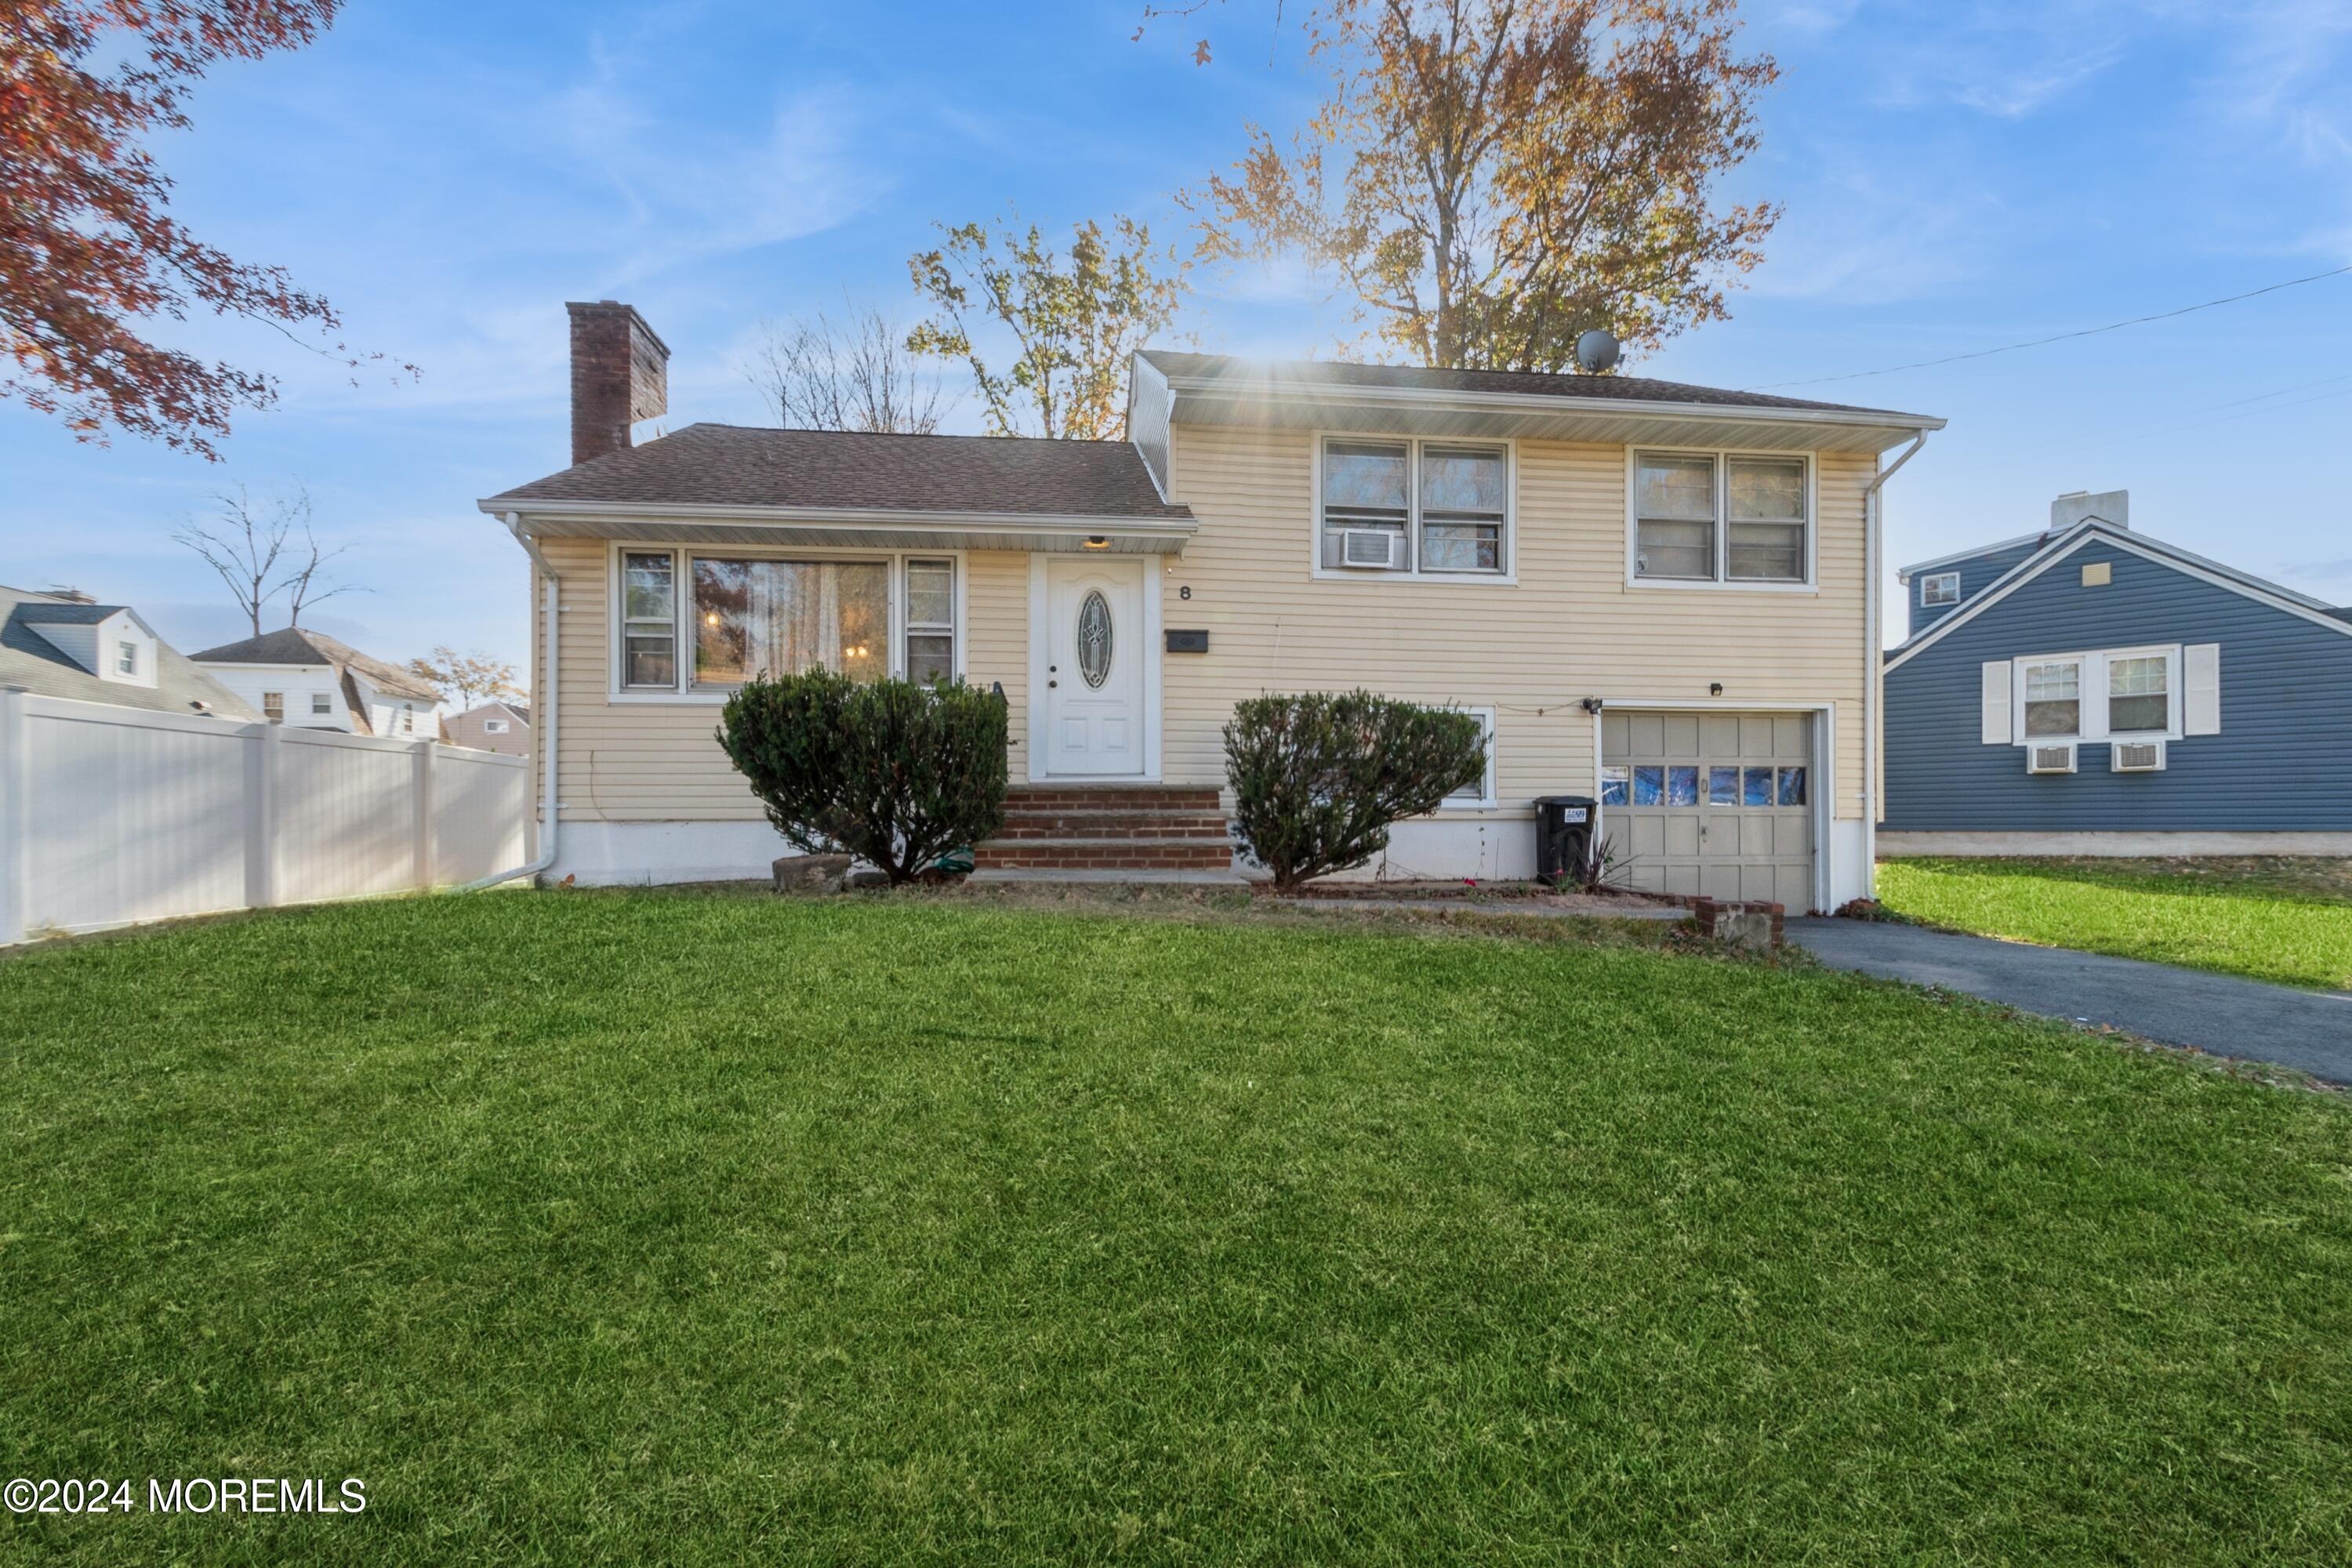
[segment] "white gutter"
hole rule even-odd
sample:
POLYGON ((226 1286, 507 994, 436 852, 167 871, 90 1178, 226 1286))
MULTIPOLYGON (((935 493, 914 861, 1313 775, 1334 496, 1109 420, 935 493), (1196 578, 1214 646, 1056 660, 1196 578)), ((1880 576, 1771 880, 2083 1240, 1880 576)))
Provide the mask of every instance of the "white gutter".
POLYGON ((1865 648, 1866 665, 1864 717, 1864 771, 1863 794, 1865 896, 1874 899, 1876 818, 1878 814, 1883 680, 1880 566, 1882 523, 1881 487, 1922 448, 1929 432, 1921 428, 1912 442, 1891 465, 1882 468, 1865 488, 1865 648))
POLYGON ((544 663, 533 686, 532 702, 541 711, 533 734, 543 753, 544 791, 539 855, 530 862, 463 885, 455 891, 474 891, 525 878, 534 878, 552 866, 556 854, 558 832, 558 773, 560 578, 534 541, 522 530, 520 513, 509 511, 503 521, 544 579, 544 663))

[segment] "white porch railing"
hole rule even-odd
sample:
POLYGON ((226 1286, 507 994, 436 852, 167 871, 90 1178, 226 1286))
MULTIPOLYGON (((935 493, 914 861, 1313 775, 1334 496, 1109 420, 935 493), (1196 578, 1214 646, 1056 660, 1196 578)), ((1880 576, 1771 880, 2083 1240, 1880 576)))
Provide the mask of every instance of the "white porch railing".
POLYGON ((530 795, 529 760, 439 744, 159 712, 40 696, 0 689, 0 943, 188 915, 366 896, 463 883, 525 861, 530 795))

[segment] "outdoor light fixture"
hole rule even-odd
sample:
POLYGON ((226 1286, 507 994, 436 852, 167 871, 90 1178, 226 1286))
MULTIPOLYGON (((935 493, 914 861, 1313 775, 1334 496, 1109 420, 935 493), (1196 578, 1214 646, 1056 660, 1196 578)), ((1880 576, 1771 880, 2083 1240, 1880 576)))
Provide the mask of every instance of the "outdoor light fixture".
POLYGON ((1088 536, 1084 542, 1083 548, 1093 550, 1107 549, 1109 543, 1106 536, 1088 536))
POLYGON ((1724 689, 1724 686, 1720 681, 1710 683, 1709 691, 1711 696, 1722 696, 1724 689))

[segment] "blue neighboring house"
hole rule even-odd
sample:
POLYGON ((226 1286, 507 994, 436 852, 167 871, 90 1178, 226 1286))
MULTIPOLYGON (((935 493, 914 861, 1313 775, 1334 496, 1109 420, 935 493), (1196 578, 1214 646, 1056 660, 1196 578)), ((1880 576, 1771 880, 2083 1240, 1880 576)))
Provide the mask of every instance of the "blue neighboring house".
POLYGON ((1885 813, 1878 839, 1880 854, 2352 854, 2352 613, 2131 531, 2125 491, 2060 497, 2047 531, 1903 569, 1910 632, 1885 661, 1885 813))

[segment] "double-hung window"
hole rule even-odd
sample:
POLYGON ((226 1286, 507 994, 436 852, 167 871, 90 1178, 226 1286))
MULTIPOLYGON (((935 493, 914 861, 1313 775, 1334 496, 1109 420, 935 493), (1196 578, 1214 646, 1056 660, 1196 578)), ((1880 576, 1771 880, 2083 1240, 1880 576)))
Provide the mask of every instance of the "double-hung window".
POLYGON ((2180 701, 2182 650, 2177 647, 2158 646, 2025 657, 2013 661, 2013 738, 2020 743, 2177 738, 2184 731, 2180 701))
POLYGON ((1715 453, 1642 452, 1635 455, 1633 488, 1633 578, 1639 582, 1741 584, 1802 584, 1809 580, 1811 516, 1808 461, 1803 458, 1715 453))
POLYGON ((625 548, 619 553, 617 688, 639 695, 724 693, 756 677, 793 674, 822 668, 865 681, 899 673, 917 682, 953 679, 957 666, 956 562, 951 558, 813 558, 625 548))
POLYGON ((2164 654, 2111 658, 2106 662, 2108 688, 2107 727, 2110 734, 2164 733, 2170 728, 2170 695, 2169 661, 2164 654))
POLYGON ((116 654, 116 670, 119 675, 124 677, 135 677, 138 673, 138 644, 134 641, 126 639, 118 641, 116 654))
POLYGON ((674 689, 677 683, 676 564, 672 552, 625 552, 622 559, 622 685, 626 688, 674 689))
POLYGON ((1491 808, 1496 804, 1495 779, 1495 710, 1491 708, 1472 708, 1454 710, 1467 712, 1479 721, 1485 760, 1481 776, 1450 793, 1440 805, 1446 808, 1491 808))
POLYGON ((1420 574, 1501 575, 1508 572, 1510 461, 1506 447, 1480 444, 1334 437, 1324 441, 1319 458, 1319 565, 1328 572, 1383 570, 1420 574))
POLYGON ((2027 663, 2023 674, 2024 734, 2030 738, 2073 738, 2082 733, 2082 663, 2081 659, 2027 663))
POLYGON ((906 563, 906 644, 905 668, 908 679, 919 684, 951 680, 954 673, 954 563, 950 560, 909 560, 906 563))

